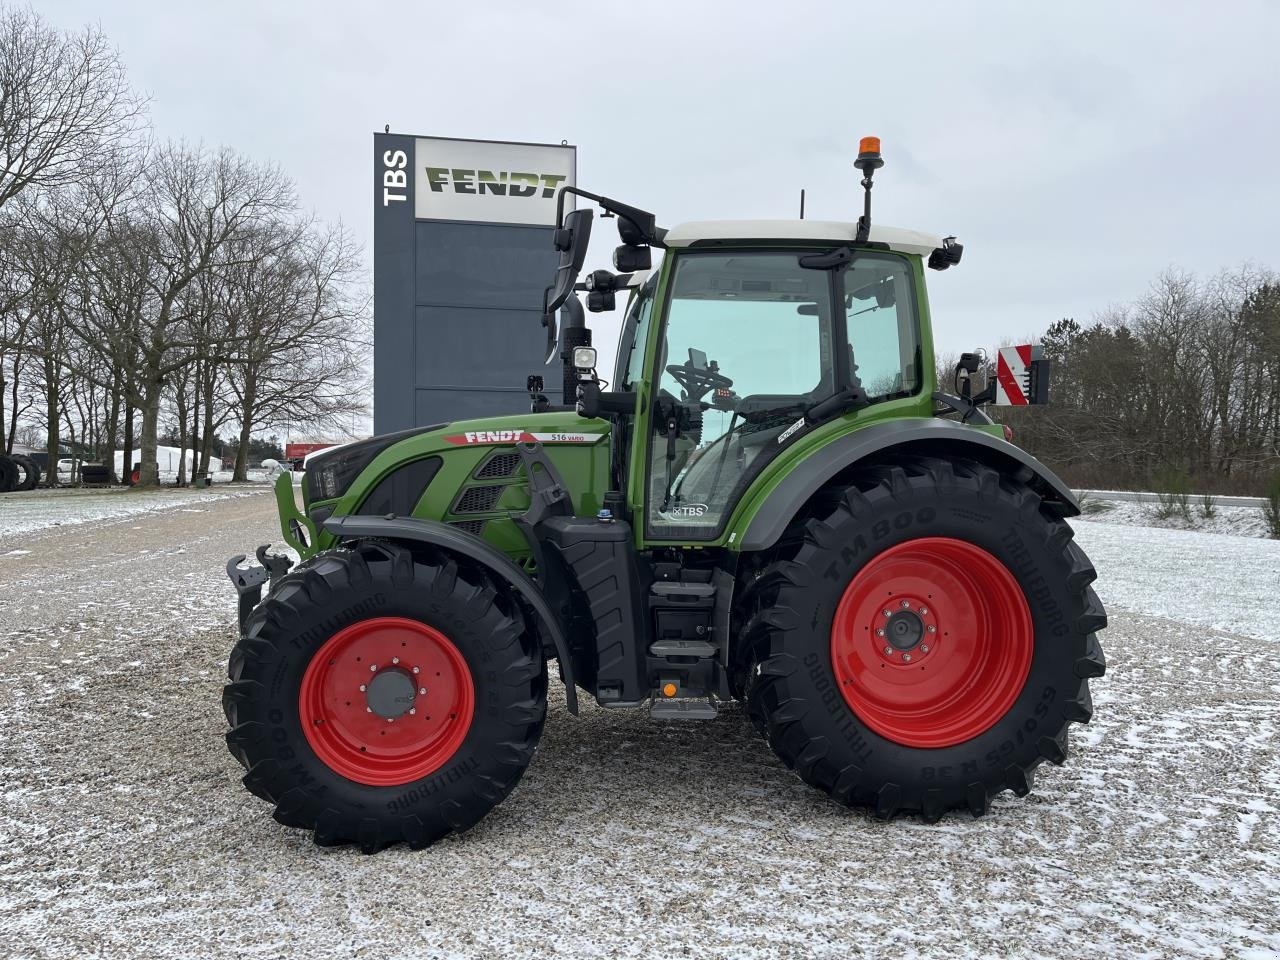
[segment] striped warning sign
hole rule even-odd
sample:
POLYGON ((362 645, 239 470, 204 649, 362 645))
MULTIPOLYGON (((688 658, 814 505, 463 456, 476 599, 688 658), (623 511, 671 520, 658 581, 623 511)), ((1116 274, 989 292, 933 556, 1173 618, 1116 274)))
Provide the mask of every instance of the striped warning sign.
POLYGON ((996 404, 1001 405, 1026 405, 1030 403, 1031 385, 1031 366, 1033 351, 1032 345, 1018 345, 1000 348, 998 352, 996 379, 996 404))

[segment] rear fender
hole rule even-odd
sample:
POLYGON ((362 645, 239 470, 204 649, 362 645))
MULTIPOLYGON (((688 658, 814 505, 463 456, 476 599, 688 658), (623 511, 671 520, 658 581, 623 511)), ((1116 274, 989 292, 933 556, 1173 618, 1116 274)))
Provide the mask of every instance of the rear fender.
POLYGON ((342 541, 373 538, 432 545, 461 555, 484 567, 489 573, 507 584, 525 601, 535 614, 542 637, 552 641, 566 688, 566 700, 570 713, 577 715, 578 709, 572 662, 561 625, 533 580, 503 552, 485 541, 438 521, 408 517, 384 517, 353 515, 332 517, 324 521, 323 528, 342 541))
POLYGON ((800 462, 777 484, 751 518, 736 547, 741 551, 759 551, 773 546, 806 502, 842 471, 861 462, 869 462, 890 453, 921 453, 947 457, 960 456, 980 461, 1006 472, 1017 472, 1025 476, 1043 499, 1065 517, 1080 515, 1080 505, 1070 488, 1042 463, 1013 444, 981 429, 948 419, 910 418, 882 422, 834 439, 800 462))

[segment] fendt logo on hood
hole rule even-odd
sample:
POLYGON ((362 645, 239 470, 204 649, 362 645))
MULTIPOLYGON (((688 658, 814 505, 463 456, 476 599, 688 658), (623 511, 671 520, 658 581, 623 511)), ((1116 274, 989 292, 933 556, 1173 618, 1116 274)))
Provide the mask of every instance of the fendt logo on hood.
POLYGON ((603 434, 559 432, 533 432, 522 429, 505 429, 501 430, 471 431, 460 434, 446 436, 442 438, 449 444, 458 445, 533 443, 593 443, 601 438, 603 434))
POLYGON ((470 195, 490 195, 524 198, 540 195, 545 199, 553 198, 558 187, 566 182, 567 176, 556 174, 481 170, 458 168, 447 168, 426 166, 425 171, 428 184, 432 192, 439 193, 450 187, 454 193, 470 195))

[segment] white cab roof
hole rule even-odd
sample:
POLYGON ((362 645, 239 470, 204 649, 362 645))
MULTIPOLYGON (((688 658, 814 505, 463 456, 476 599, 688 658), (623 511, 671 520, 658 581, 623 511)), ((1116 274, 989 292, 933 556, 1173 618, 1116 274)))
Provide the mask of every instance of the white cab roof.
MULTIPOLYGON (((853 243, 856 233, 857 223, 814 220, 749 220, 695 221, 677 225, 668 231, 663 242, 667 248, 687 247, 699 241, 766 240, 830 241, 836 243, 853 243)), ((942 237, 907 229, 872 224, 869 237, 870 242, 887 244, 891 250, 925 256, 942 246, 942 237)))

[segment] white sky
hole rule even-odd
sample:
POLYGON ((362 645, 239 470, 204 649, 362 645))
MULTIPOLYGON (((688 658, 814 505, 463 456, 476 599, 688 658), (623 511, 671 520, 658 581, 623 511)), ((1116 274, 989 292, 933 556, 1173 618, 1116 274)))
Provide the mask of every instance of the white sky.
MULTIPOLYGON (((1279 268, 1280 2, 1004 3, 703 2, 622 4, 600 2, 371 4, 235 2, 197 4, 69 1, 38 3, 41 12, 62 27, 97 20, 122 50, 135 83, 152 94, 156 135, 231 145, 256 158, 277 161, 298 182, 304 202, 326 217, 342 219, 371 247, 371 133, 387 123, 397 132, 577 144, 579 185, 654 210, 663 226, 690 219, 794 217, 803 186, 812 218, 855 219, 860 201, 853 161, 860 135, 880 135, 886 160, 874 193, 877 222, 957 235, 967 248, 960 268, 931 276, 931 300, 939 348, 951 351, 1039 331, 1062 315, 1085 321, 1109 304, 1139 296, 1155 273, 1174 263, 1204 274, 1251 259, 1279 268)), ((605 260, 614 239, 603 232, 591 259, 605 260)))

